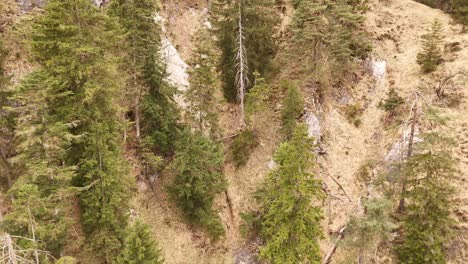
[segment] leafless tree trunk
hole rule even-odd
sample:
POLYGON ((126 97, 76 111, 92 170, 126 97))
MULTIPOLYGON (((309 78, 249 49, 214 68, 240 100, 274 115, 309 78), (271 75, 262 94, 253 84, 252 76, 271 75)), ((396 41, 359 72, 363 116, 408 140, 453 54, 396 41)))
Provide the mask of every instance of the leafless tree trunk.
POLYGON ((135 92, 134 97, 135 95, 134 108, 135 122, 136 134, 136 138, 139 143, 141 134, 140 117, 140 90, 138 86, 137 75, 137 64, 136 43, 135 34, 132 35, 133 61, 133 88, 135 92))
POLYGON ((247 73, 248 71, 247 58, 245 46, 245 38, 243 30, 242 15, 242 0, 239 3, 239 15, 238 34, 237 41, 238 43, 236 60, 237 62, 237 74, 236 78, 238 93, 238 99, 240 104, 241 118, 241 127, 244 127, 246 125, 245 118, 244 99, 245 97, 246 87, 248 84, 248 78, 247 73))
POLYGON ((35 258, 36 264, 39 264, 39 257, 38 252, 36 247, 37 243, 35 236, 35 227, 33 221, 33 220, 30 209, 29 202, 28 203, 28 209, 29 223, 31 230, 32 236, 32 240, 35 244, 34 256, 35 258))
MULTIPOLYGON (((331 262, 332 257, 334 254, 337 248, 337 243, 334 243, 330 249, 329 250, 322 262, 323 264, 327 264, 331 262)), ((345 226, 341 228, 338 234, 337 241, 343 239, 345 230, 346 230, 346 226, 345 226)))
MULTIPOLYGON (((412 156, 414 139, 415 130, 418 118, 418 97, 416 96, 415 102, 412 110, 413 114, 412 122, 411 126, 410 137, 408 143, 408 149, 406 158, 408 159, 412 156)), ((400 213, 404 211, 405 207, 405 199, 404 197, 406 193, 407 185, 406 177, 404 177, 402 182, 402 186, 400 202, 399 203, 398 210, 400 213)))

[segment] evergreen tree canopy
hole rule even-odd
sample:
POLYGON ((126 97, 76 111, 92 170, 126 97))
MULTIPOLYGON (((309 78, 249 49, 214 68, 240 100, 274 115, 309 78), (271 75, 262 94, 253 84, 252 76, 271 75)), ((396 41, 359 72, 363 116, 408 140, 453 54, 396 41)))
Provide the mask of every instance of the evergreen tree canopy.
POLYGON ((126 52, 122 67, 128 72, 126 95, 135 98, 131 104, 137 124, 137 137, 139 137, 140 125, 140 108, 142 108, 143 119, 142 128, 144 134, 147 138, 145 142, 150 142, 155 151, 165 154, 173 150, 179 128, 177 122, 179 115, 174 100, 176 89, 167 82, 165 78, 166 74, 165 65, 161 58, 161 26, 155 22, 155 16, 158 9, 156 0, 120 0, 111 2, 110 13, 118 19, 124 30, 125 39, 123 44, 126 48, 126 52))
POLYGON ((305 103, 303 98, 296 84, 286 82, 283 86, 287 89, 285 98, 283 101, 283 105, 281 111, 282 129, 284 134, 287 139, 290 139, 294 131, 297 124, 297 120, 304 111, 305 103))
POLYGON ((48 89, 46 95, 49 121, 53 124, 65 124, 75 139, 66 151, 65 163, 77 166, 77 174, 73 183, 84 190, 80 194, 80 201, 82 216, 81 220, 88 239, 87 247, 106 263, 110 263, 119 253, 126 223, 126 212, 131 183, 128 177, 125 163, 121 157, 119 139, 119 109, 117 99, 120 92, 116 63, 111 53, 113 47, 116 25, 105 13, 101 12, 90 0, 50 0, 45 8, 45 12, 34 25, 32 47, 33 55, 43 69, 48 89))
POLYGON ((442 32, 443 30, 442 25, 439 20, 435 20, 432 24, 430 32, 422 36, 422 50, 417 56, 417 62, 421 67, 421 68, 424 73, 428 73, 434 71, 437 67, 442 61, 442 54, 441 47, 443 43, 443 37, 442 32))
POLYGON ((179 143, 173 164, 176 175, 174 181, 169 189, 171 195, 173 199, 185 214, 189 220, 206 229, 215 239, 224 234, 224 229, 219 218, 214 211, 212 207, 215 196, 223 192, 226 188, 226 182, 222 170, 224 159, 223 151, 220 145, 214 143, 204 136, 199 132, 192 134, 187 130, 179 143))
POLYGON ((459 23, 463 24, 463 28, 465 31, 467 24, 468 26, 468 2, 465 0, 453 0, 454 10, 454 14, 455 18, 459 23))
POLYGON ((193 55, 189 64, 191 68, 189 72, 190 76, 189 80, 190 86, 187 94, 187 98, 190 103, 188 107, 192 119, 199 131, 205 131, 207 128, 211 132, 210 135, 216 135, 218 128, 218 121, 216 113, 217 106, 216 101, 215 94, 218 82, 215 66, 216 62, 216 56, 213 37, 212 38, 211 32, 203 28, 197 31, 194 38, 195 44, 193 55))
POLYGON ((295 130, 290 141, 282 143, 275 153, 274 160, 277 165, 268 175, 265 185, 258 193, 262 216, 260 233, 265 240, 265 244, 260 250, 260 256, 268 260, 272 263, 321 263, 320 251, 318 241, 323 235, 320 221, 324 218, 319 203, 324 198, 320 182, 310 171, 314 166, 313 141, 308 137, 306 125, 298 125, 295 130))
POLYGON ((214 23, 215 29, 218 39, 218 45, 221 51, 220 65, 221 77, 225 98, 230 102, 235 102, 237 97, 236 78, 236 56, 238 36, 239 14, 239 5, 241 6, 242 22, 245 41, 244 45, 246 50, 246 55, 248 63, 248 78, 252 84, 255 77, 254 72, 258 72, 262 76, 269 76, 273 67, 272 60, 276 54, 277 50, 277 45, 274 37, 276 26, 280 24, 280 19, 275 7, 276 5, 275 0, 217 0, 214 4, 214 23))
POLYGON ((449 244, 453 232, 454 220, 451 215, 452 207, 453 188, 451 183, 457 172, 454 160, 449 152, 451 140, 434 133, 421 136, 424 141, 419 145, 416 153, 408 159, 403 168, 403 173, 407 180, 408 186, 405 197, 408 201, 402 224, 402 235, 403 241, 396 249, 401 263, 415 264, 426 263, 446 263, 445 247, 449 244))
MULTIPOLYGON (((329 0, 309 1, 299 0, 297 4, 296 10, 292 19, 291 30, 294 35, 292 41, 291 55, 296 57, 306 71, 308 71, 310 66, 313 69, 329 69, 334 83, 339 83, 352 69, 354 58, 364 58, 371 50, 369 38, 363 28, 364 16, 360 15, 361 11, 353 8, 354 6, 343 0, 333 1, 329 0), (329 68, 327 63, 330 63, 329 68)), ((323 75, 323 72, 317 73, 323 75)))
POLYGON ((5 218, 3 224, 6 231, 12 235, 24 237, 17 242, 21 248, 48 251, 58 255, 66 241, 67 237, 69 202, 70 195, 65 195, 66 191, 75 172, 73 167, 64 165, 66 150, 74 137, 68 131, 68 125, 60 122, 51 122, 50 113, 47 103, 47 96, 48 88, 45 77, 46 73, 42 71, 38 71, 25 78, 14 97, 16 104, 15 111, 17 115, 15 122, 16 154, 11 160, 12 164, 17 168, 18 178, 8 193, 14 202, 10 212, 5 218))
POLYGON ((129 228, 128 234, 125 240, 125 244, 122 253, 117 262, 119 264, 160 264, 164 263, 164 259, 162 258, 162 254, 156 242, 152 236, 150 232, 150 228, 146 225, 141 222, 141 220, 136 220, 129 228))

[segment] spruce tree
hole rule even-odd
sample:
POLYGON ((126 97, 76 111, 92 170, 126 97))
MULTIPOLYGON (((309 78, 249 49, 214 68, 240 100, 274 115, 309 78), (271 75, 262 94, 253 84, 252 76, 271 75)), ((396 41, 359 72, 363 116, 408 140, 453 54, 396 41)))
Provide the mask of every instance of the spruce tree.
POLYGON ((224 234, 224 229, 217 214, 212 208, 215 197, 226 189, 226 181, 222 171, 224 159, 223 151, 220 145, 213 142, 199 132, 192 133, 189 131, 185 131, 184 136, 178 144, 178 148, 175 155, 175 159, 172 165, 176 174, 173 182, 169 189, 172 198, 190 221, 202 227, 215 239, 224 234))
POLYGON ((454 16, 457 21, 462 24, 463 28, 463 31, 465 31, 468 24, 468 2, 465 0, 453 0, 454 12, 454 16))
POLYGON ((218 128, 218 120, 216 112, 217 104, 215 95, 218 83, 217 75, 215 67, 216 65, 216 56, 213 37, 208 29, 202 28, 196 32, 194 39, 195 45, 192 57, 189 63, 191 68, 189 72, 190 77, 189 78, 190 86, 187 94, 187 98, 190 103, 188 107, 192 121, 199 131, 209 131, 211 136, 216 136, 218 128))
POLYGON ((442 55, 441 46, 443 43, 443 39, 442 30, 443 32, 442 24, 437 19, 432 23, 430 32, 422 36, 422 51, 417 54, 417 62, 421 67, 422 71, 425 73, 433 72, 442 61, 442 55))
MULTIPOLYGON (((326 0, 320 0, 318 1, 298 1, 295 13, 292 19, 291 30, 294 33, 292 46, 290 50, 292 56, 298 56, 297 60, 306 66, 316 70, 320 70, 326 69, 331 72, 325 72, 329 75, 333 77, 333 82, 338 83, 346 77, 347 73, 351 71, 355 58, 365 58, 371 49, 369 38, 363 29, 364 18, 359 9, 354 9, 351 4, 343 0, 336 1, 326 0)), ((324 72, 317 71, 316 73, 319 80, 323 79, 324 72)), ((302 67, 305 72, 311 72, 308 68, 302 67)))
POLYGON ((160 55, 162 30, 160 25, 156 23, 154 17, 158 9, 156 0, 118 0, 112 2, 110 9, 111 15, 117 17, 124 31, 125 40, 123 44, 126 48, 125 57, 122 67, 129 73, 126 83, 126 95, 135 99, 130 104, 135 117, 136 137, 140 139, 140 126, 146 142, 151 144, 153 149, 163 154, 173 151, 179 128, 177 122, 179 114, 173 98, 177 90, 165 80, 165 66, 160 55), (139 121, 142 114, 143 120, 139 121))
MULTIPOLYGON (((241 7, 242 23, 245 40, 246 55, 248 63, 248 74, 247 78, 253 85, 255 79, 254 72, 258 72, 262 76, 269 76, 273 68, 272 60, 276 54, 277 50, 277 46, 274 36, 276 27, 280 21, 279 16, 275 8, 276 4, 275 0, 216 0, 213 6, 215 32, 216 32, 221 55, 219 67, 225 98, 230 102, 236 102, 237 97, 236 78, 236 56, 238 35, 239 17, 239 4, 241 7)), ((247 91, 251 86, 247 86, 247 91)))
MULTIPOLYGON (((6 177, 1 181, 6 181, 8 187, 10 187, 12 183, 13 173, 13 169, 9 161, 9 159, 12 155, 14 151, 14 131, 14 113, 8 108, 14 103, 9 99, 12 95, 12 89, 8 79, 4 65, 8 52, 7 48, 4 46, 2 36, 0 33, 0 173, 1 177, 6 177)), ((0 16, 2 15, 2 11, 0 8, 0 16)))
POLYGON ((161 251, 158 246, 151 234, 149 226, 141 222, 141 220, 136 220, 129 228, 122 253, 119 257, 117 263, 120 264, 160 264, 164 263, 161 251))
POLYGON ((24 249, 29 249, 36 253, 34 257, 44 261, 50 257, 36 252, 40 251, 49 252, 57 256, 67 241, 67 236, 69 220, 67 215, 70 210, 70 200, 72 193, 66 194, 69 190, 71 180, 74 175, 74 167, 65 165, 66 148, 70 147, 71 141, 74 137, 68 131, 69 124, 51 121, 51 117, 47 102, 49 98, 48 94, 47 76, 44 71, 38 71, 25 78, 14 97, 17 106, 15 111, 17 115, 15 130, 15 136, 17 143, 16 149, 17 155, 10 159, 18 174, 18 178, 8 193, 13 202, 10 212, 5 218, 3 226, 8 233, 17 237, 17 244, 24 249))
POLYGON ((277 165, 268 175, 265 185, 257 192, 261 210, 261 216, 260 233, 266 244, 260 248, 260 256, 272 263, 321 263, 321 258, 318 240, 322 238, 323 234, 320 222, 323 218, 322 210, 318 205, 324 197, 321 187, 321 183, 311 171, 314 166, 313 141, 307 134, 307 129, 305 125, 298 125, 294 131, 291 140, 281 144, 275 153, 274 160, 277 165))
POLYGON ((66 124, 71 134, 76 138, 66 152, 65 164, 77 166, 77 174, 73 181, 77 187, 83 187, 79 196, 82 215, 81 219, 87 238, 87 248, 91 250, 99 261, 111 263, 119 253, 126 224, 128 203, 132 181, 127 175, 126 164, 121 157, 119 140, 120 124, 120 117, 117 99, 121 92, 116 71, 116 63, 112 55, 116 24, 89 0, 50 0, 47 5, 43 14, 34 25, 32 40, 33 55, 47 76, 47 101, 49 120, 52 124, 66 124))
POLYGON ((305 103, 299 90, 296 84, 286 82, 282 85, 286 88, 286 96, 283 101, 281 112, 282 128, 283 133, 287 139, 290 139, 294 131, 297 124, 297 120, 303 112, 305 103))
POLYGON ((374 198, 372 199, 363 201, 364 210, 363 214, 351 216, 350 220, 346 226, 346 232, 343 241, 345 247, 354 251, 357 255, 358 262, 366 262, 371 261, 369 258, 374 255, 380 245, 390 239, 392 231, 398 227, 398 226, 391 217, 392 208, 392 204, 391 200, 384 198, 374 198))
POLYGON ((436 133, 420 135, 424 142, 418 144, 416 151, 404 164, 402 172, 406 179, 408 187, 404 195, 408 202, 402 222, 402 243, 396 249, 401 263, 415 264, 426 263, 446 263, 446 246, 450 244, 455 222, 451 215, 452 209, 452 200, 454 189, 452 185, 453 179, 457 174, 456 164, 450 153, 451 140, 436 133))

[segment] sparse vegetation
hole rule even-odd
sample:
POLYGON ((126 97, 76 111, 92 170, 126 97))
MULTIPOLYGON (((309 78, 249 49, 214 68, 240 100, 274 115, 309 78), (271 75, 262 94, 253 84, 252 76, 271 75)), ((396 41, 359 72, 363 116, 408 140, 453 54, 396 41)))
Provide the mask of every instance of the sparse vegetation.
POLYGON ((349 122, 355 126, 358 127, 361 125, 361 115, 363 114, 364 110, 359 103, 354 103, 356 104, 350 104, 345 107, 345 114, 346 118, 348 121, 349 122))
POLYGON ((238 168, 246 164, 250 157, 251 153, 258 145, 258 139, 255 131, 247 129, 247 130, 242 131, 235 137, 231 147, 232 151, 232 155, 235 166, 238 168))

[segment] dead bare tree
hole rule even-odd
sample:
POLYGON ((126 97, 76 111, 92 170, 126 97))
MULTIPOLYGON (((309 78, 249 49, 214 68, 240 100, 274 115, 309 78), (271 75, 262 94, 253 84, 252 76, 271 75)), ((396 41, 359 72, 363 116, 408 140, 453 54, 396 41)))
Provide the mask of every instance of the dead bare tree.
MULTIPOLYGON (((22 249, 14 242, 13 238, 32 240, 24 237, 15 236, 5 233, 0 236, 0 246, 1 250, 0 257, 0 263, 11 264, 34 264, 39 262, 30 259, 29 257, 31 254, 31 249, 22 249)), ((49 252, 42 251, 42 253, 50 256, 49 252)), ((38 252, 37 250, 34 251, 38 252)))
POLYGON ((238 29, 237 44, 238 42, 236 60, 237 64, 237 68, 236 81, 238 93, 237 94, 238 100, 240 104, 241 118, 241 127, 246 126, 245 117, 244 100, 246 91, 246 87, 249 83, 248 76, 248 72, 247 57, 245 45, 245 38, 243 30, 242 13, 242 0, 239 3, 239 18, 238 29))
POLYGON ((451 83, 453 87, 453 82, 451 82, 453 78, 459 74, 461 72, 457 72, 453 74, 450 74, 447 76, 440 78, 437 84, 434 89, 438 99, 440 99, 445 96, 445 92, 448 85, 451 83))

